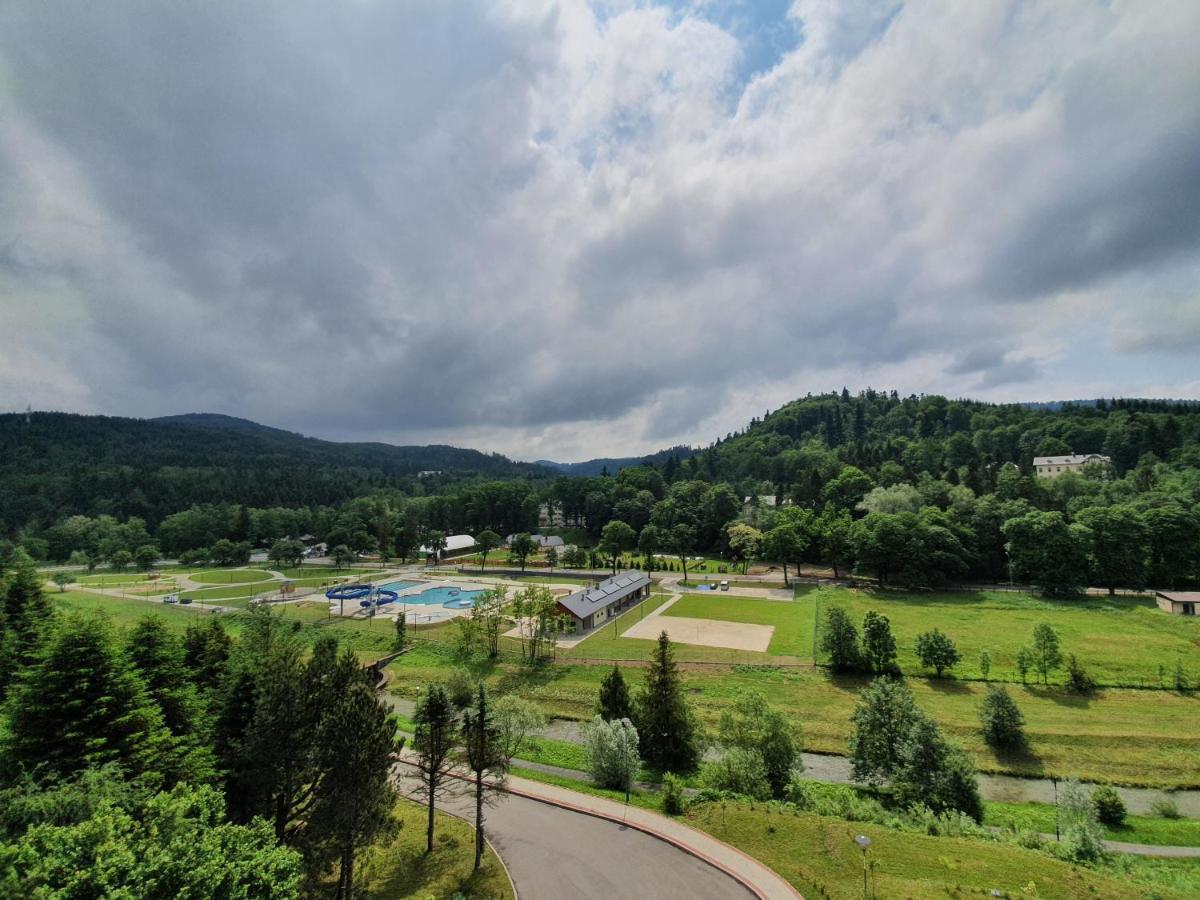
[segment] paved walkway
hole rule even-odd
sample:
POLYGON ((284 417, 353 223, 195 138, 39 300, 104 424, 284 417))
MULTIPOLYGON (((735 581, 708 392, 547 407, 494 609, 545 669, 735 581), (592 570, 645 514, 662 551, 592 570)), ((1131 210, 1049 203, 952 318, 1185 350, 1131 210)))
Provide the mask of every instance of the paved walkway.
MULTIPOLYGON (((756 897, 762 900, 796 900, 801 896, 774 871, 723 842, 673 819, 643 809, 517 777, 509 777, 506 794, 485 812, 487 836, 507 867, 522 900, 596 900, 600 898, 648 897, 687 900, 724 900, 737 897, 756 897)), ((440 808, 473 821, 473 800, 466 785, 438 802, 440 808)), ((418 790, 416 779, 401 773, 402 790, 418 790)))

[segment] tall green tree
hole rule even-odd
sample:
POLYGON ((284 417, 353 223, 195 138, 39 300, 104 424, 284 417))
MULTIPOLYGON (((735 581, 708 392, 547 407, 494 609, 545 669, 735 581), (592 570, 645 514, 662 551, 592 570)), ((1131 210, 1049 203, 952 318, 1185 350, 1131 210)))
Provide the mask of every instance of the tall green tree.
POLYGON ((783 712, 769 706, 763 693, 754 688, 740 692, 732 708, 721 715, 718 735, 720 743, 727 748, 735 748, 757 753, 761 759, 771 794, 777 798, 782 797, 799 760, 798 731, 783 712))
POLYGON ((668 534, 669 545, 673 551, 679 555, 682 564, 683 580, 687 581, 687 571, 688 557, 695 547, 696 537, 696 531, 694 527, 688 524, 680 523, 672 527, 668 534))
POLYGON ((515 535, 509 547, 510 557, 518 562, 522 574, 525 570, 528 560, 537 550, 537 544, 528 532, 515 535))
POLYGON ((637 702, 637 725, 642 755, 648 763, 661 772, 689 772, 695 769, 700 759, 701 745, 698 725, 683 693, 679 674, 668 635, 663 630, 653 650, 644 685, 637 702))
POLYGON ((6 707, 7 735, 2 750, 7 769, 30 772, 38 779, 69 778, 86 768, 115 763, 130 777, 144 777, 152 783, 164 780, 164 774, 180 771, 172 755, 175 745, 158 708, 106 619, 97 615, 72 615, 64 618, 37 651, 31 664, 19 672, 6 707))
POLYGON ((1063 661, 1058 633, 1048 623, 1042 623, 1034 627, 1032 644, 1029 651, 1033 667, 1042 679, 1043 684, 1048 684, 1049 675, 1061 666, 1063 661))
POLYGON ((51 604, 43 590, 43 580, 32 560, 23 551, 17 550, 9 556, 0 588, 3 593, 3 603, 0 607, 0 698, 6 692, 7 686, 18 670, 32 663, 44 632, 50 627, 53 612, 51 604))
POLYGON ((1087 549, 1091 541, 1090 533, 1084 526, 1068 524, 1060 512, 1031 512, 1003 523, 1003 532, 1007 540, 1008 553, 1017 577, 1030 580, 1050 596, 1074 596, 1081 592, 1086 583, 1088 571, 1087 549))
POLYGON ((1087 528, 1090 539, 1087 549, 1090 573, 1095 583, 1107 588, 1110 596, 1114 595, 1117 587, 1127 587, 1139 590, 1145 586, 1149 553, 1149 533, 1138 511, 1130 505, 1082 508, 1075 516, 1076 521, 1087 528))
POLYGON ((896 674, 900 671, 897 662, 897 648, 888 617, 873 610, 868 610, 864 617, 863 626, 862 649, 863 660, 870 671, 877 675, 896 674))
POLYGON ((619 666, 614 664, 613 669, 606 675, 601 684, 599 695, 598 712, 602 719, 609 721, 632 717, 632 704, 627 685, 619 666))
POLYGON ((916 722, 924 716, 906 685, 902 681, 888 677, 878 677, 860 693, 859 700, 851 717, 852 730, 848 745, 854 781, 881 784, 894 777, 901 765, 900 748, 907 738, 916 722))
POLYGON ((480 869, 484 852, 484 808, 487 800, 499 794, 509 761, 504 752, 504 743, 500 727, 492 707, 485 684, 481 682, 477 688, 473 705, 463 712, 461 729, 465 760, 474 777, 475 821, 475 846, 474 869, 480 869))
POLYGON ((633 528, 625 522, 618 520, 611 520, 602 528, 598 549, 611 560, 612 572, 616 574, 619 559, 624 552, 635 547, 637 535, 633 528))
POLYGON ((417 756, 417 766, 427 810, 426 853, 433 853, 433 844, 436 800, 441 796, 454 765, 454 753, 458 746, 459 736, 456 709, 441 684, 430 684, 419 699, 414 712, 414 746, 417 756))
POLYGON ((163 720, 175 743, 175 751, 170 757, 179 768, 172 774, 172 781, 186 780, 201 784, 215 778, 215 762, 210 744, 210 728, 204 703, 185 666, 185 652, 182 642, 158 616, 144 617, 129 632, 126 643, 128 656, 143 680, 150 696, 162 711, 163 720))
POLYGON ((850 672, 859 669, 863 661, 862 653, 859 643, 858 631, 845 609, 837 606, 832 606, 827 609, 820 638, 819 649, 828 656, 831 669, 836 672, 850 672))
POLYGON ((749 563, 760 551, 763 539, 763 533, 758 529, 743 522, 735 522, 726 527, 727 537, 730 553, 735 563, 741 563, 743 574, 747 571, 749 563))
POLYGON ((392 813, 399 794, 391 775, 394 755, 402 750, 404 739, 397 740, 395 721, 363 675, 354 679, 340 696, 332 698, 332 707, 323 715, 317 742, 321 775, 308 812, 307 846, 324 851, 316 857, 336 860, 339 873, 335 899, 352 900, 355 889, 355 859, 357 851, 370 845, 397 827, 392 813))
POLYGON ((894 798, 903 806, 922 805, 937 813, 958 811, 980 823, 983 817, 983 806, 973 765, 963 752, 947 743, 935 722, 926 716, 918 716, 898 747, 898 765, 892 780, 894 798))
POLYGON ((485 570, 487 558, 491 551, 500 546, 502 542, 501 536, 491 529, 485 529, 475 536, 475 545, 481 559, 481 572, 485 570))

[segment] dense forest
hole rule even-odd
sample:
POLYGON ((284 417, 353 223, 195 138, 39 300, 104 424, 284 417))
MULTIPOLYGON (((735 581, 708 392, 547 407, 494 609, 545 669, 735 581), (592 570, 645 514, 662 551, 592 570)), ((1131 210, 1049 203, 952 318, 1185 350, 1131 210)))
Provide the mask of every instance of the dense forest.
POLYGON ((223 541, 261 547, 306 533, 351 550, 409 556, 430 532, 509 534, 538 529, 540 511, 552 513, 578 542, 597 545, 609 554, 639 550, 651 566, 654 552, 704 553, 790 564, 817 563, 907 585, 1027 579, 1055 593, 1072 593, 1085 584, 1125 587, 1195 584, 1200 567, 1200 403, 1117 399, 1039 407, 845 390, 796 400, 691 455, 667 451, 644 464, 598 476, 568 477, 473 451, 330 444, 281 432, 40 414, 0 418, 0 501, 5 533, 38 559, 105 559, 150 544, 170 555, 206 550, 223 541), (1048 480, 1033 475, 1034 456, 1086 452, 1105 454, 1113 464, 1048 480), (419 479, 413 471, 440 465, 443 474, 419 479))

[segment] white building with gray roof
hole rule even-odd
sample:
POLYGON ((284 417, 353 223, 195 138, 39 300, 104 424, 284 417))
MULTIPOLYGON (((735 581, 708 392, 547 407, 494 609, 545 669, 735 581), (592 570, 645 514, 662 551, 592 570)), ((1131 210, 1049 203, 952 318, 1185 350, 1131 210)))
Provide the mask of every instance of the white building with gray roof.
POLYGON ((649 596, 651 580, 647 573, 636 571, 627 571, 570 594, 559 601, 559 607, 572 618, 577 631, 587 631, 599 626, 619 612, 649 596))

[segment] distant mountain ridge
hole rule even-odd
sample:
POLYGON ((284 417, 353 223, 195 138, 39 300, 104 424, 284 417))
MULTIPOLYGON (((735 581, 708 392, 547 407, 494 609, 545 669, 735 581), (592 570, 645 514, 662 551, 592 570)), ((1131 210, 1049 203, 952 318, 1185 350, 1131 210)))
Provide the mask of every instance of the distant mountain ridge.
POLYGON ((680 461, 690 458, 696 454, 696 449, 683 445, 678 445, 645 456, 610 458, 597 458, 575 463, 562 463, 549 460, 538 460, 533 464, 551 469, 572 477, 592 477, 601 475, 605 471, 614 475, 622 469, 643 465, 661 465, 673 455, 680 461))
POLYGON ((417 477, 433 491, 451 481, 482 477, 505 479, 548 479, 553 470, 474 450, 441 445, 402 446, 380 443, 339 443, 312 438, 238 418, 206 413, 143 419, 32 411, 0 415, 0 523, 50 521, 69 514, 140 516, 151 522, 194 504, 234 503, 257 507, 334 505, 385 488, 411 489, 417 477))

